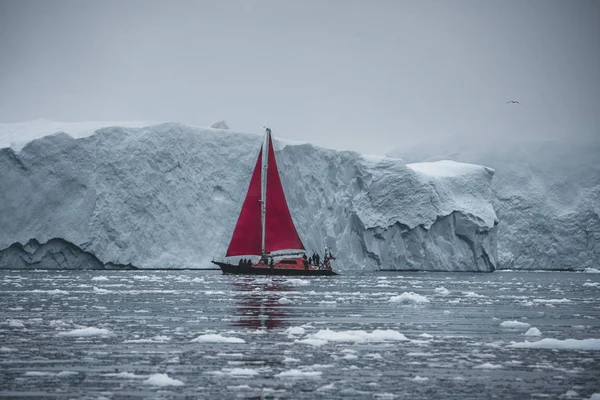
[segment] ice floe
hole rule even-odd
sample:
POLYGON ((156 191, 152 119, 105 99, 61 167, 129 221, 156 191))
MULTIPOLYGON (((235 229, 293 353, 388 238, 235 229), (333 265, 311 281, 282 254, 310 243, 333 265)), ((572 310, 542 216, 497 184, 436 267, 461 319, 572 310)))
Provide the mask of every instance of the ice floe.
POLYGON ((516 348, 536 348, 553 349, 576 350, 600 350, 600 339, 567 339, 563 340, 550 338, 546 338, 535 342, 531 342, 527 341, 523 342, 513 342, 507 347, 516 348))
POLYGON ((322 375, 322 371, 305 371, 297 369, 293 369, 286 371, 284 371, 275 375, 276 378, 291 378, 295 379, 302 378, 317 378, 322 375))
POLYGON ((154 374, 144 381, 145 384, 156 386, 181 386, 185 384, 181 381, 176 379, 171 378, 166 374, 157 373, 159 374, 154 374))
POLYGON ((233 337, 225 337, 221 335, 217 334, 204 334, 206 335, 201 335, 191 340, 191 342, 212 343, 246 343, 244 339, 233 337))
POLYGON ((400 295, 390 297, 389 302, 397 302, 408 303, 421 304, 430 302, 427 297, 417 294, 413 292, 404 292, 400 295))
POLYGON ((408 341, 405 335, 394 330, 375 330, 369 333, 361 330, 335 331, 327 329, 321 330, 313 334, 307 335, 307 339, 314 339, 329 342, 327 341, 340 342, 353 342, 357 343, 368 342, 403 341, 408 341))
POLYGON ((524 333, 525 336, 541 336, 541 332, 538 328, 534 327, 532 327, 528 329, 527 332, 524 333))
POLYGON ((435 288, 434 291, 435 293, 444 296, 446 296, 450 294, 450 291, 444 287, 437 287, 439 288, 435 288))
POLYGON ((76 329, 69 331, 63 332, 59 332, 56 336, 71 337, 96 337, 94 336, 103 337, 111 336, 114 334, 110 330, 102 328, 90 327, 85 327, 83 328, 76 329))
POLYGON ((510 321, 505 321, 500 324, 501 327, 508 328, 526 328, 530 326, 530 324, 529 323, 513 320, 508 320, 510 321))

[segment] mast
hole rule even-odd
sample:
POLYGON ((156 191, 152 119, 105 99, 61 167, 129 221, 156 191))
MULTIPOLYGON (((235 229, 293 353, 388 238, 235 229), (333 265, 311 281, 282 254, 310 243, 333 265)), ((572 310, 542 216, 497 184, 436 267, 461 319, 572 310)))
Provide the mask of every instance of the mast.
POLYGON ((269 154, 269 147, 271 131, 269 128, 265 127, 265 136, 263 145, 263 149, 266 149, 262 153, 262 163, 261 186, 261 251, 261 255, 265 255, 265 250, 266 214, 266 201, 267 179, 268 166, 269 154))

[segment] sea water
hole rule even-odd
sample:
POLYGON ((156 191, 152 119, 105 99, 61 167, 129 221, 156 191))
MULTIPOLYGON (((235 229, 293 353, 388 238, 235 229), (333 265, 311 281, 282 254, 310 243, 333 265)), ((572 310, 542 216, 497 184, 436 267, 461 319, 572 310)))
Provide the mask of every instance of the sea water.
POLYGON ((600 274, 535 272, 499 272, 488 274, 450 273, 375 273, 305 278, 226 276, 217 271, 145 271, 6 271, 0 273, 0 397, 147 398, 271 398, 378 399, 589 398, 600 390, 600 274))

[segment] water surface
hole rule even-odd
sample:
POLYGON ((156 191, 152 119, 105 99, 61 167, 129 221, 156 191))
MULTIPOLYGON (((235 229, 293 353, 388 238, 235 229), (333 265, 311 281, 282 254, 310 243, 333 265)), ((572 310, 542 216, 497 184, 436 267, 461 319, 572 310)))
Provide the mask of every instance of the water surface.
POLYGON ((295 279, 224 276, 216 271, 0 271, 0 397, 155 398, 324 398, 328 399, 369 398, 445 399, 518 398, 588 398, 600 389, 600 350, 580 349, 559 350, 510 347, 514 343, 534 342, 543 339, 600 339, 600 274, 506 272, 489 274, 447 273, 377 273, 295 279), (541 331, 541 336, 524 335, 533 326, 541 331), (170 378, 179 386, 154 386, 170 378))

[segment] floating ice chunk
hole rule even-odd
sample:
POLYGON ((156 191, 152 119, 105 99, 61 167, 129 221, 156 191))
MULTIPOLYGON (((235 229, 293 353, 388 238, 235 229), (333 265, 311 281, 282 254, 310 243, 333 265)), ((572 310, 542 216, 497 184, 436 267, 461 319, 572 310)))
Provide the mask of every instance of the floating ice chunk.
POLYGON ((285 363, 295 363, 300 362, 300 360, 295 358, 285 356, 282 362, 285 363))
POLYGON ((501 327, 508 328, 526 328, 530 326, 530 324, 528 323, 518 321, 514 320, 509 320, 511 321, 505 321, 500 324, 501 327))
POLYGON ((24 328, 25 326, 22 320, 14 319, 8 319, 6 323, 9 327, 16 328, 24 328))
POLYGON ((94 286, 93 289, 94 293, 101 294, 106 294, 115 293, 111 290, 103 289, 104 288, 99 288, 94 286))
POLYGON ((223 369, 222 373, 236 377, 247 377, 254 376, 259 374, 259 372, 253 369, 245 368, 234 368, 230 369, 223 369))
POLYGON ((162 343, 170 341, 171 339, 170 337, 161 335, 159 335, 152 338, 146 339, 137 339, 125 340, 124 343, 162 343))
POLYGON ((600 286, 600 282, 585 282, 583 285, 583 286, 588 287, 598 287, 600 286))
POLYGON ((39 371, 29 371, 24 374, 26 376, 51 376, 55 375, 55 374, 51 372, 39 371))
POLYGON ((227 386, 227 389, 232 390, 241 390, 239 391, 246 390, 251 390, 252 388, 248 385, 235 385, 231 386, 227 386))
POLYGON ((94 336, 105 337, 114 335, 110 330, 101 328, 91 327, 84 327, 86 328, 75 329, 70 331, 57 333, 57 336, 70 337, 90 337, 94 336))
POLYGON ((422 377, 418 375, 411 379, 414 382, 420 383, 428 381, 430 379, 427 377, 422 377))
POLYGON ((79 373, 75 371, 62 371, 58 373, 57 372, 56 376, 61 377, 65 377, 72 376, 80 374, 79 373))
POLYGON ((527 330, 528 331, 523 334, 526 336, 541 336, 541 332, 539 329, 535 327, 531 327, 531 328, 527 330))
POLYGON ((196 338, 191 340, 191 342, 212 343, 246 343, 244 339, 232 337, 226 337, 216 334, 204 334, 206 335, 201 335, 196 338))
POLYGON ((304 371, 297 369, 290 369, 292 370, 285 371, 275 375, 275 377, 280 378, 295 378, 293 379, 302 378, 317 378, 321 376, 322 372, 320 371, 304 371))
POLYGON ((206 281, 202 278, 196 277, 192 279, 191 282, 198 283, 203 283, 206 281))
POLYGON ((92 277, 91 280, 94 281, 107 281, 110 279, 105 276, 95 276, 97 277, 92 277))
POLYGON ((310 285, 310 281, 305 279, 289 279, 282 282, 283 284, 295 286, 305 286, 310 285))
POLYGON ((600 400, 600 393, 596 393, 592 394, 592 395, 589 400, 600 400))
POLYGON ((283 297, 278 300, 279 305, 280 304, 289 304, 294 303, 291 300, 285 297, 283 297))
POLYGON ((318 388, 317 389, 318 392, 330 390, 335 390, 336 388, 334 383, 330 383, 332 384, 325 385, 318 388))
POLYGON ((305 329, 302 327, 290 327, 285 330, 285 334, 286 333, 290 335, 301 335, 305 334, 305 329))
POLYGON ((533 303, 549 304, 570 303, 572 301, 571 300, 564 298, 562 299, 533 299, 533 303))
POLYGON ((418 336, 426 339, 430 339, 433 338, 433 335, 427 333, 423 333, 418 336))
POLYGON ((600 270, 595 268, 589 267, 587 268, 585 268, 584 271, 586 273, 600 273, 600 270))
POLYGON ((535 342, 531 342, 527 341, 523 342, 513 342, 507 347, 516 348, 538 348, 553 349, 576 350, 600 350, 600 339, 568 339, 562 340, 550 338, 546 338, 535 342))
POLYGON ((156 386, 181 386, 185 384, 181 381, 176 379, 171 378, 166 374, 161 374, 160 373, 151 375, 148 379, 143 382, 146 384, 156 386))
POLYGON ((50 290, 42 290, 36 289, 31 292, 38 293, 59 294, 67 295, 70 293, 67 291, 58 289, 50 290))
POLYGON ((319 346, 329 343, 325 340, 317 339, 306 338, 308 339, 296 340, 295 339, 295 343, 299 343, 306 344, 314 346, 319 346))
POLYGON ((405 292, 398 296, 392 296, 389 300, 389 302, 406 302, 418 304, 429 303, 429 300, 424 296, 411 292, 405 292))
POLYGON ((326 329, 307 336, 308 338, 326 341, 351 342, 373 342, 396 341, 409 341, 403 334, 393 330, 375 330, 370 333, 362 330, 350 331, 334 331, 326 329))
POLYGON ((1 347, 0 348, 0 352, 15 352, 19 350, 16 349, 3 346, 1 347))
POLYGON ((450 291, 444 287, 437 287, 439 288, 435 288, 434 291, 435 293, 440 295, 445 296, 450 294, 450 291))
POLYGON ((147 376, 141 375, 137 375, 133 373, 124 371, 120 372, 114 373, 107 373, 103 374, 103 376, 120 378, 129 379, 143 379, 147 378, 147 376))
POLYGON ((483 298, 487 296, 481 295, 472 291, 463 291, 465 292, 461 292, 466 296, 464 297, 475 298, 483 298))
POLYGON ((500 365, 498 364, 487 363, 484 363, 473 367, 475 369, 500 369, 504 368, 500 365))

